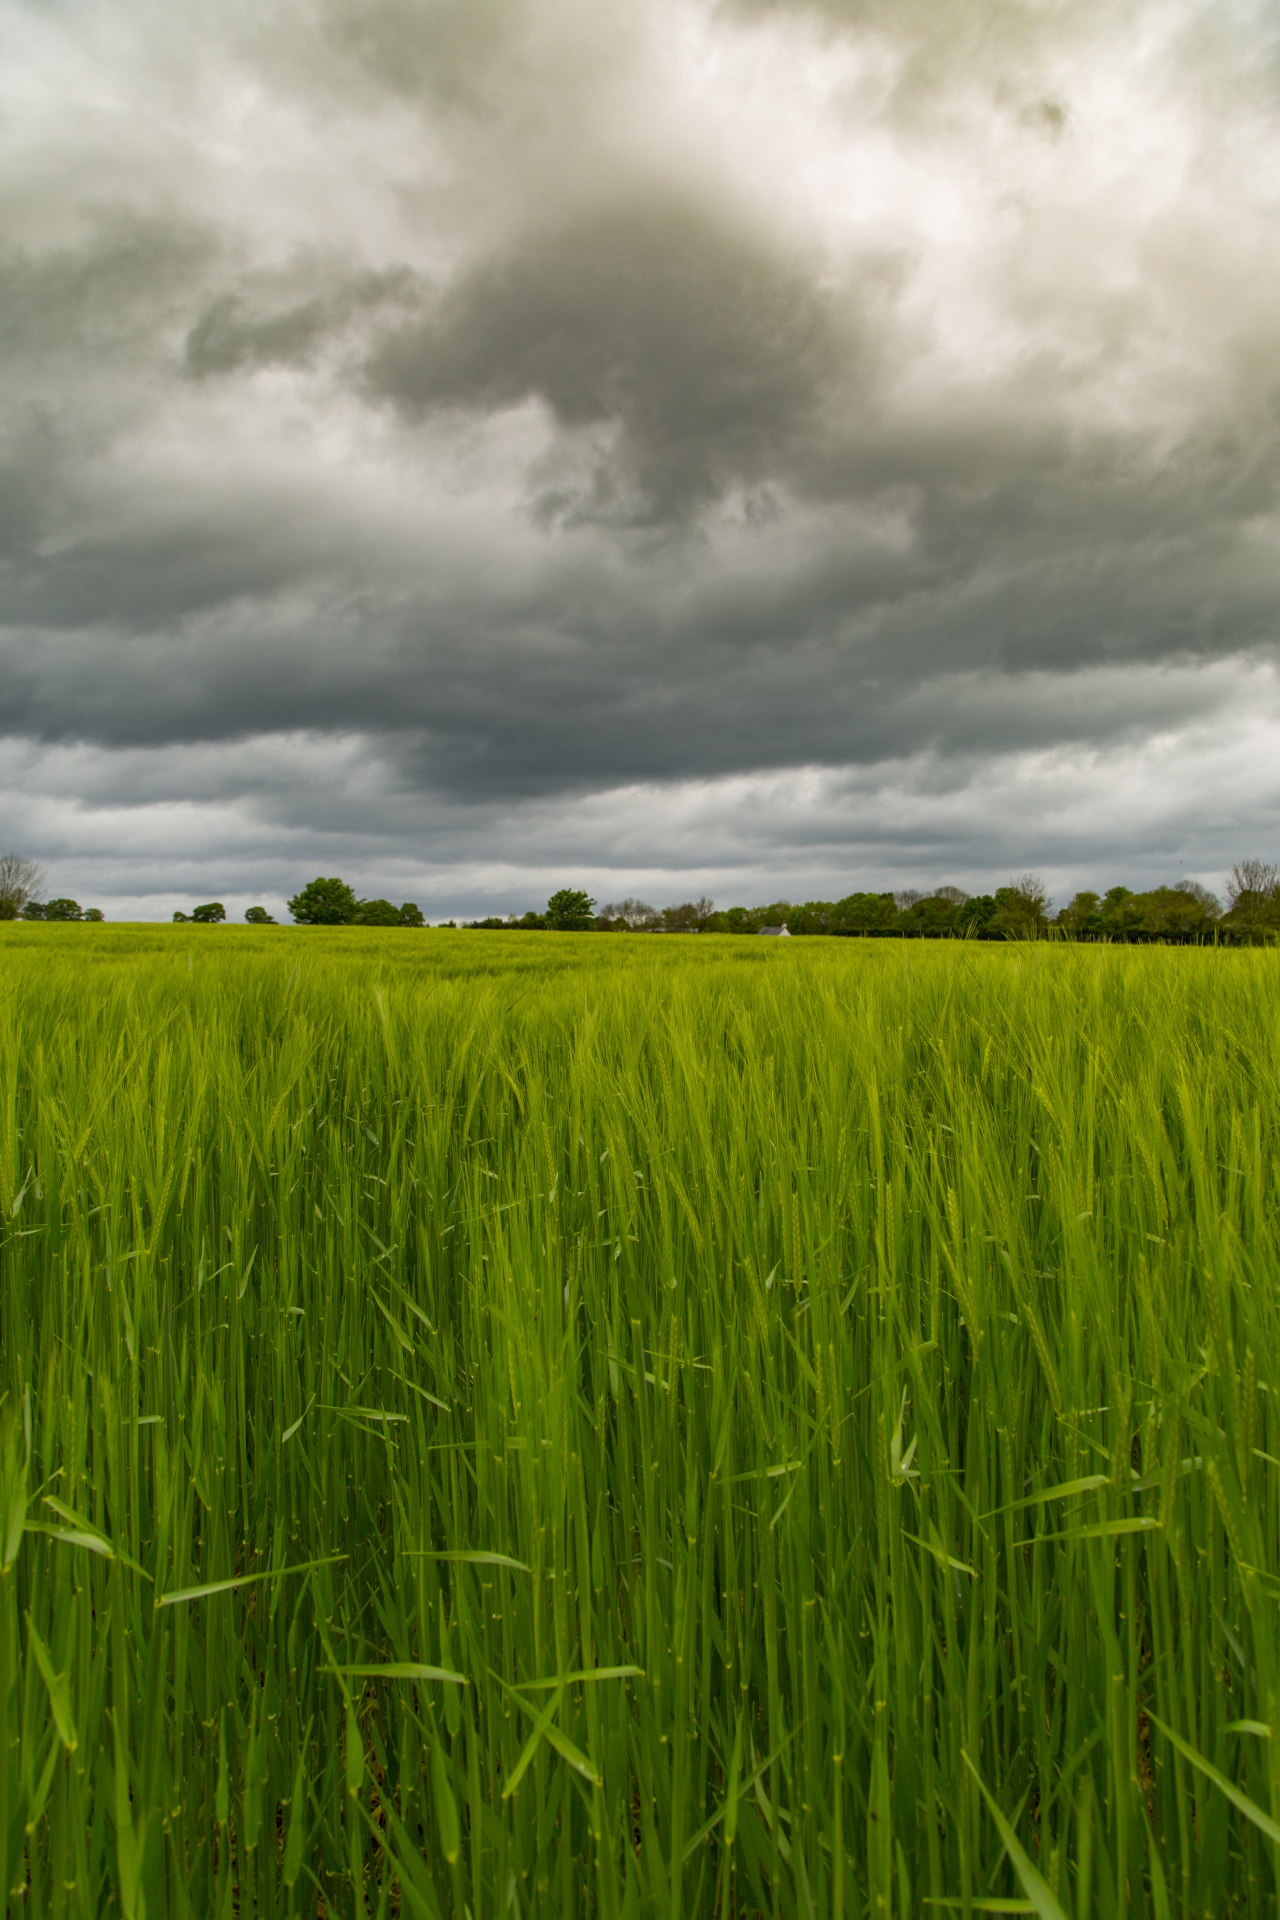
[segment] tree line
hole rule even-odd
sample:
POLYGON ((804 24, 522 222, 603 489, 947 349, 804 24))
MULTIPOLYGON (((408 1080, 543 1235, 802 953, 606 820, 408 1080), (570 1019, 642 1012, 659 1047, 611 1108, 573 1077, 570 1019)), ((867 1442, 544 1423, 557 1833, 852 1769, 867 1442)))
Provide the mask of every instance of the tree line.
POLYGON ((43 870, 33 860, 11 853, 0 857, 0 920, 22 919, 32 921, 76 922, 102 922, 106 915, 97 907, 83 907, 72 898, 62 897, 40 900, 45 878, 43 870))
MULTIPOLYGON (((422 927, 426 925, 424 913, 416 903, 407 900, 398 907, 383 898, 361 899, 349 885, 337 877, 316 877, 287 902, 294 923, 308 925, 359 925, 379 927, 422 927)), ((173 921, 210 924, 226 921, 225 906, 220 902, 209 902, 193 909, 191 915, 175 911, 173 921)), ((263 906, 255 905, 245 909, 245 921, 257 925, 276 925, 275 920, 263 906)))
MULTIPOLYGON (((1193 879, 1138 892, 1117 884, 1103 893, 1081 890, 1056 913, 1039 876, 1025 873, 989 894, 971 895, 949 884, 927 893, 914 889, 855 892, 837 901, 776 901, 753 907, 735 906, 720 910, 706 896, 658 909, 635 897, 599 907, 584 889, 562 888, 552 894, 544 910, 463 922, 471 930, 633 933, 757 933, 785 928, 788 934, 914 938, 1028 939, 1058 935, 1080 940, 1253 943, 1280 940, 1280 865, 1255 858, 1238 861, 1229 877, 1224 901, 1193 879)), ((287 902, 292 919, 300 925, 425 927, 425 915, 415 902, 362 897, 340 877, 316 877, 287 902)), ((0 857, 0 920, 103 921, 102 911, 67 898, 39 899, 45 876, 34 862, 13 854, 0 857)), ((224 903, 212 901, 173 915, 174 921, 216 925, 227 919, 224 903)), ((266 908, 255 904, 244 911, 249 924, 276 925, 266 908)))
POLYGON ((552 897, 545 912, 486 918, 463 924, 476 929, 596 931, 622 933, 716 932, 749 934, 785 927, 789 935, 859 935, 877 937, 1020 939, 1060 936, 1081 940, 1248 943, 1280 937, 1280 865, 1249 858, 1233 867, 1224 901, 1193 879, 1138 892, 1117 884, 1103 893, 1081 890, 1055 914, 1044 883, 1034 874, 1022 874, 990 894, 972 895, 947 884, 927 893, 914 889, 856 892, 836 901, 774 901, 764 905, 719 910, 706 897, 661 908, 631 898, 596 909, 585 890, 563 889, 552 897))

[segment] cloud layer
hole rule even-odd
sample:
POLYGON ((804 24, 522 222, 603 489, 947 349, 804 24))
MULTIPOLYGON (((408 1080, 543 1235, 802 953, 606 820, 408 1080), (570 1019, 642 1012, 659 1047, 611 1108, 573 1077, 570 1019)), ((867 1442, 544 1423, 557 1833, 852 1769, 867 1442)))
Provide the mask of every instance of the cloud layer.
POLYGON ((1280 297, 1270 265, 1280 170, 1280 47, 1269 10, 1242 4, 714 0, 305 0, 167 11, 150 0, 0 0, 0 793, 0 837, 45 858, 59 887, 145 914, 200 896, 282 895, 318 866, 449 909, 522 904, 578 873, 606 892, 843 892, 877 878, 985 880, 1033 863, 1066 891, 1101 859, 1117 877, 1215 876, 1241 852, 1276 850, 1280 297))

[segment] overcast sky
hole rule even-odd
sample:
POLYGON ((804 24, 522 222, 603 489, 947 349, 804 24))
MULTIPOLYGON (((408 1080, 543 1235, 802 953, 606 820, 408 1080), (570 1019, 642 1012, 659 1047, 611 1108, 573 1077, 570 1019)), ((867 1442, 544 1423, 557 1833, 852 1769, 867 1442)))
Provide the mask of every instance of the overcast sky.
POLYGON ((1241 854, 1280 856, 1280 12, 1271 0, 218 0, 0 0, 0 841, 43 861, 51 890, 143 918, 209 898, 274 906, 317 871, 444 915, 527 907, 568 883, 606 899, 830 897, 883 884, 988 886, 1029 867, 1063 900, 1077 885, 1221 877, 1241 854))

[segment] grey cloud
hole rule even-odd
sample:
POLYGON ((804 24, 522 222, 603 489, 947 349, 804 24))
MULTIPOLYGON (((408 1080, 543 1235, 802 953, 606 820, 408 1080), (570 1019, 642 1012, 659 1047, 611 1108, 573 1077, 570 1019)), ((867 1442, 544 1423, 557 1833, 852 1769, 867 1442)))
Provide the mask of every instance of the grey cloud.
POLYGON ((0 256, 0 353, 38 362, 54 356, 115 354, 143 343, 150 350, 166 318, 181 312, 181 304, 216 250, 216 239, 206 225, 138 214, 125 206, 90 211, 81 240, 39 254, 20 247, 0 256))
POLYGON ((538 397, 567 429, 617 424, 623 436, 622 490, 630 479, 640 492, 641 510, 663 518, 716 493, 732 482, 786 474, 796 443, 809 433, 826 390, 856 377, 859 344, 800 266, 715 209, 657 195, 607 202, 576 223, 538 236, 470 273, 422 321, 390 332, 367 363, 368 390, 416 418, 449 406, 489 411, 538 397))
POLYGON ((307 272, 307 263, 301 263, 301 276, 328 280, 322 291, 283 304, 272 298, 273 287, 248 285, 216 294, 205 306, 185 338, 184 371, 198 379, 274 365, 309 366, 320 347, 370 315, 393 304, 416 306, 422 304, 416 276, 405 267, 352 276, 307 272))
POLYGON ((237 296, 223 293, 210 302, 186 338, 185 369, 195 377, 230 373, 244 366, 262 366, 277 362, 296 364, 308 360, 331 322, 324 302, 315 298, 280 313, 259 319, 249 318, 237 296))
POLYGON ((516 0, 328 0, 321 15, 330 40, 340 52, 357 60, 381 84, 394 91, 416 98, 475 103, 481 74, 506 47, 519 26, 523 10, 516 0))
POLYGON ((47 410, 36 404, 18 404, 12 409, 0 439, 0 571, 11 557, 26 555, 52 523, 62 499, 62 449, 57 429, 47 410))

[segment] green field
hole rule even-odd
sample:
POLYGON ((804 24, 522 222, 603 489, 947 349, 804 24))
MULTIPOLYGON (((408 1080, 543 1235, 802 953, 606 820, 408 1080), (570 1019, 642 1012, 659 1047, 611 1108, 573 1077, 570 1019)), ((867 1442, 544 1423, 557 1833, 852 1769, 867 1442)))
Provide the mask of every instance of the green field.
POLYGON ((1280 1851, 1280 956, 1267 952, 338 931, 20 927, 0 928, 0 1850, 14 1915, 746 1916, 1274 1914, 1280 1851))

